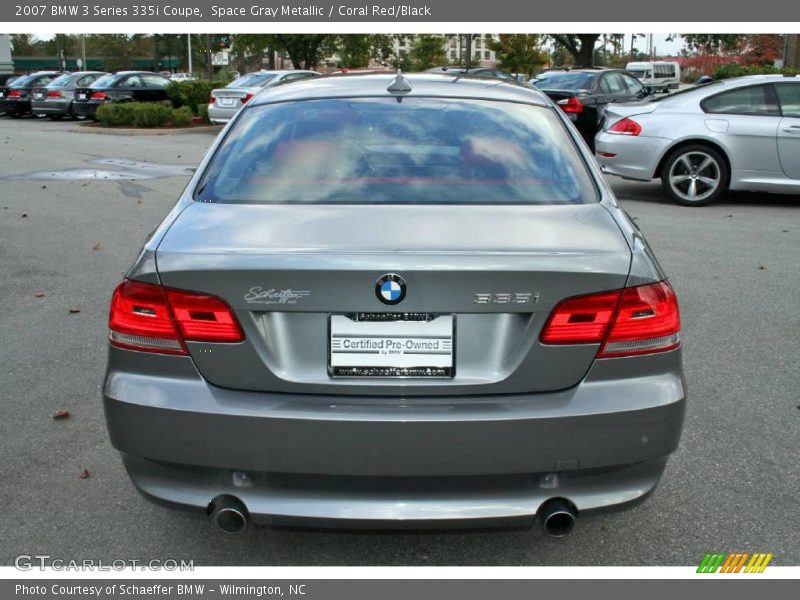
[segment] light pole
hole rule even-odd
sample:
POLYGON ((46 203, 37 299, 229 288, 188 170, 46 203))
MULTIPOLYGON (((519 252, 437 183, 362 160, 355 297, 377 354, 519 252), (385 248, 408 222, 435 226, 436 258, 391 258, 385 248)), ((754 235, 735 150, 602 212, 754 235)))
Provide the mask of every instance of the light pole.
POLYGON ((192 53, 191 34, 187 34, 187 42, 188 64, 188 69, 189 75, 192 75, 193 68, 192 67, 192 53))

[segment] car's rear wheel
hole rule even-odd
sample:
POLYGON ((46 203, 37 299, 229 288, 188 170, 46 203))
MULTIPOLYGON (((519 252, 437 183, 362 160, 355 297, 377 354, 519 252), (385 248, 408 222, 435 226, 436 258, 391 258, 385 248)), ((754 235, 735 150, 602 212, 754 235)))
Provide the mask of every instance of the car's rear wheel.
POLYGON ((721 154, 710 146, 699 144, 679 148, 669 155, 664 165, 661 177, 664 189, 675 202, 687 206, 704 206, 718 199, 726 190, 729 176, 727 164, 721 154))

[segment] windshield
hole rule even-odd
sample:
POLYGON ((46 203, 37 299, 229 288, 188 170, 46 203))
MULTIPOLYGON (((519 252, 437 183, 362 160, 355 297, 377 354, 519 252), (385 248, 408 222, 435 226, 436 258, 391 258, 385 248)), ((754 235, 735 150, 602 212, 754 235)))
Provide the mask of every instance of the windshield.
POLYGON ((592 86, 596 77, 595 73, 571 72, 562 73, 544 74, 536 80, 536 86, 541 88, 548 89, 581 90, 590 89, 592 86))
POLYGON ((219 148, 198 187, 196 199, 209 202, 262 203, 555 204, 589 203, 598 199, 586 166, 557 116, 548 108, 515 103, 472 100, 386 97, 382 98, 320 100, 270 104, 246 109, 219 148))
POLYGON ((234 88, 253 87, 259 87, 264 85, 276 77, 276 75, 272 73, 252 73, 243 76, 235 80, 226 87, 234 88))
POLYGON ((652 73, 650 71, 638 69, 627 69, 628 72, 634 76, 639 79, 648 78, 652 77, 652 73))
POLYGON ((126 75, 122 74, 116 73, 118 74, 108 74, 101 77, 91 84, 90 88, 103 88, 112 87, 121 79, 126 75))

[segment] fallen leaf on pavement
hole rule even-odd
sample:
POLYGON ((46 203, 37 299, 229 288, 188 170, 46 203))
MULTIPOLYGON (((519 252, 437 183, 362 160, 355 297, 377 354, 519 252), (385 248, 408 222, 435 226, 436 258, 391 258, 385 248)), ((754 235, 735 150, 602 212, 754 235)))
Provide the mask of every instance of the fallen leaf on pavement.
POLYGON ((82 479, 86 479, 90 477, 90 473, 88 469, 84 468, 80 473, 79 477, 82 479))
POLYGON ((34 296, 37 298, 41 298, 46 296, 46 294, 42 292, 39 292, 34 294, 34 296))
POLYGON ((101 245, 100 243, 96 243, 92 246, 92 250, 95 251, 97 251, 101 249, 101 245))
POLYGON ((70 314, 76 314, 81 312, 82 311, 78 308, 70 308, 69 311, 70 314))
POLYGON ((59 410, 53 414, 53 418, 56 419, 65 419, 70 417, 70 413, 69 410, 64 409, 60 410, 59 410))

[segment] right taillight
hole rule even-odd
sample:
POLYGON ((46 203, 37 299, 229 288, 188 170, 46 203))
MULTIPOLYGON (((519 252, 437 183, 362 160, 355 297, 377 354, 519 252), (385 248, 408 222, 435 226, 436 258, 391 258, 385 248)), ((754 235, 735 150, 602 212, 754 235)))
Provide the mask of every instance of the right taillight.
POLYGON ((164 288, 159 285, 125 280, 116 289, 112 297, 109 320, 109 340, 112 345, 123 348, 149 352, 172 354, 188 354, 184 341, 226 342, 230 343, 243 341, 244 335, 231 308, 220 298, 200 293, 164 288))
POLYGON ((629 118, 623 118, 615 123, 607 129, 607 133, 619 135, 635 136, 639 136, 642 130, 641 126, 635 121, 629 118))
POLYGON ((565 113, 572 114, 577 114, 583 112, 584 108, 584 104, 575 96, 560 100, 556 101, 559 106, 565 113))
POLYGON ((601 344, 598 357, 617 357, 667 351, 679 346, 680 319, 677 298, 672 288, 666 280, 658 283, 566 299, 555 307, 539 336, 542 344, 601 344))

